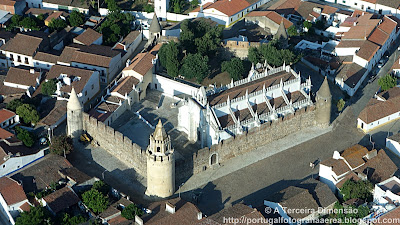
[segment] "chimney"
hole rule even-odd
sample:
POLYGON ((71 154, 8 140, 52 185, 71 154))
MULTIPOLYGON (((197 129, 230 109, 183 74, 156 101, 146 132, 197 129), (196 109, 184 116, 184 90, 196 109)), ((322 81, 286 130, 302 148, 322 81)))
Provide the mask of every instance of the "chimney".
POLYGON ((340 153, 338 151, 334 151, 333 155, 333 159, 337 160, 341 158, 340 153))
POLYGON ((135 223, 139 225, 143 225, 143 221, 139 216, 135 215, 135 223))
POLYGON ((165 210, 170 213, 173 214, 175 213, 175 205, 172 204, 168 202, 166 202, 166 206, 165 210))
POLYGON ((30 73, 33 74, 35 73, 35 70, 34 69, 30 69, 30 73))

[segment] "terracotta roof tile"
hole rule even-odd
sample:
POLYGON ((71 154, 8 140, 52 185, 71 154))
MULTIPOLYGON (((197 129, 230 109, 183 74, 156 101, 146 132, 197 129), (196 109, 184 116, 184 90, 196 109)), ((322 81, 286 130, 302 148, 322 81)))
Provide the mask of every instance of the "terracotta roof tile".
POLYGON ((343 78, 343 80, 347 86, 351 87, 355 87, 362 77, 367 71, 365 68, 355 63, 342 63, 339 67, 336 72, 336 77, 341 78, 343 78))
POLYGON ((268 18, 274 22, 279 25, 283 19, 283 21, 286 29, 287 29, 293 25, 293 23, 280 15, 274 11, 253 11, 246 15, 246 17, 260 17, 264 16, 268 18))
POLYGON ((80 44, 89 45, 93 44, 93 42, 102 37, 102 34, 99 33, 90 28, 88 28, 81 34, 74 38, 74 41, 78 41, 80 44))
POLYGON ((70 207, 78 203, 80 200, 78 197, 70 187, 67 186, 50 194, 44 197, 43 199, 47 204, 48 207, 56 214, 61 211, 70 207))
POLYGON ((236 14, 248 7, 251 5, 245 0, 218 0, 211 4, 207 5, 203 5, 203 11, 209 9, 214 9, 219 11, 228 16, 231 16, 236 14))
POLYGON ((0 47, 1 50, 20 54, 29 56, 33 56, 38 49, 43 40, 44 39, 24 34, 18 33, 17 35, 5 44, 4 45, 0 47))
POLYGON ((37 78, 38 79, 40 75, 40 73, 38 72, 31 73, 31 71, 29 70, 24 69, 15 67, 10 67, 5 79, 4 82, 7 82, 15 84, 30 86, 35 87, 38 82, 37 78))
POLYGON ((328 159, 323 161, 321 164, 332 168, 332 171, 338 176, 340 176, 349 171, 350 171, 350 169, 346 163, 345 164, 344 160, 338 160, 331 158, 328 159))
POLYGON ((129 94, 133 89, 134 84, 136 86, 139 82, 140 81, 136 78, 132 76, 128 76, 128 77, 123 78, 118 84, 112 92, 116 92, 124 96, 125 94, 129 94))
POLYGON ((398 207, 394 209, 379 217, 379 222, 372 223, 375 225, 380 224, 382 224, 381 220, 382 221, 391 221, 390 225, 400 225, 400 219, 399 221, 400 215, 400 207, 398 207))
POLYGON ((64 92, 70 93, 72 86, 76 89, 75 90, 78 94, 82 92, 83 89, 93 74, 95 72, 91 70, 82 69, 68 66, 58 65, 53 65, 47 75, 46 79, 50 80, 51 79, 56 79, 62 74, 64 74, 71 78, 78 77, 81 79, 71 82, 71 85, 65 85, 60 88, 64 92))
POLYGON ((369 62, 373 57, 379 49, 380 48, 379 45, 376 44, 370 41, 366 41, 360 48, 360 50, 355 54, 358 56, 368 61, 369 62))
POLYGON ((380 150, 379 150, 376 156, 368 160, 363 166, 356 170, 356 172, 361 173, 367 175, 369 181, 370 181, 374 184, 379 183, 392 177, 394 174, 398 169, 398 168, 389 157, 383 149, 382 149, 380 150))
POLYGON ((123 69, 125 70, 132 70, 143 76, 153 67, 152 60, 155 59, 157 53, 161 46, 161 44, 158 44, 150 51, 146 53, 140 53, 134 57, 131 61, 131 64, 127 67, 123 69))
POLYGON ((239 203, 227 208, 223 209, 217 213, 214 214, 208 217, 207 218, 218 223, 219 224, 226 224, 226 222, 223 218, 242 218, 240 217, 249 218, 264 218, 264 216, 256 209, 254 209, 244 204, 239 203))
POLYGON ((5 109, 1 109, 0 112, 0 123, 2 123, 8 119, 9 119, 14 116, 15 116, 17 115, 13 112, 9 110, 5 109))
POLYGON ((383 46, 389 38, 389 35, 381 29, 378 28, 374 30, 368 38, 368 40, 380 46, 383 46))
POLYGON ((8 131, 2 128, 0 128, 0 140, 2 140, 6 139, 10 137, 13 137, 14 135, 15 134, 11 133, 8 131))
POLYGON ((0 178, 0 192, 3 197, 8 205, 12 205, 18 203, 22 201, 27 200, 27 198, 24 191, 22 187, 18 182, 10 178, 4 176, 0 178))
POLYGON ((343 152, 341 155, 348 163, 353 169, 358 167, 364 164, 365 162, 366 161, 362 158, 368 153, 368 149, 365 147, 358 144, 353 146, 352 146, 343 151, 343 152))
POLYGON ((329 5, 324 5, 323 8, 322 13, 325 14, 329 14, 327 15, 335 13, 338 9, 339 8, 328 6, 329 5))
POLYGON ((26 202, 19 207, 19 208, 25 212, 29 212, 31 208, 31 205, 27 202, 26 202))
POLYGON ((46 62, 48 62, 56 64, 58 60, 59 56, 44 52, 37 52, 35 56, 32 58, 35 60, 46 62))
POLYGON ((398 26, 397 22, 390 18, 386 16, 383 18, 383 22, 377 27, 379 28, 383 31, 388 34, 391 34, 396 27, 398 26))

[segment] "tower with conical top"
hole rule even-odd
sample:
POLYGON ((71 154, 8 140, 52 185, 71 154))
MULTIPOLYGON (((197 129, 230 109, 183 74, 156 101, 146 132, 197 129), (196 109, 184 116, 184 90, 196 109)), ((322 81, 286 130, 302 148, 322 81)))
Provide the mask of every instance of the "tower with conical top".
POLYGON ((67 104, 67 135, 74 139, 79 138, 83 131, 83 122, 82 111, 82 107, 81 103, 80 103, 74 88, 72 86, 71 94, 70 92, 70 97, 67 104))
POLYGON ((150 34, 149 42, 152 42, 159 38, 161 35, 162 30, 157 16, 155 12, 149 28, 150 34))
POLYGON ((164 198, 171 196, 175 190, 175 160, 174 151, 171 145, 171 141, 170 137, 166 132, 162 124, 161 120, 159 120, 154 132, 150 137, 150 142, 146 152, 147 156, 147 186, 146 195, 150 196, 154 196, 164 198))
POLYGON ((317 92, 316 97, 316 121, 319 126, 323 126, 324 127, 329 126, 331 117, 331 105, 332 97, 328 81, 326 76, 320 88, 317 92))

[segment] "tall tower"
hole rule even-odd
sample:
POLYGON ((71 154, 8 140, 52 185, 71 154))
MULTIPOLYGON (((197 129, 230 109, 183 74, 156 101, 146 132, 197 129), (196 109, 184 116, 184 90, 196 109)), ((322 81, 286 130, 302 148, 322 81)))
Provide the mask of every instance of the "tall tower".
POLYGON ((69 100, 67 104, 67 135, 71 136, 74 140, 74 138, 79 138, 83 131, 83 121, 82 110, 82 106, 73 87, 72 88, 69 100))
POLYGON ((175 188, 175 164, 174 151, 171 146, 171 141, 170 137, 166 132, 162 124, 160 119, 154 132, 150 137, 150 143, 147 149, 147 186, 146 195, 151 196, 155 196, 165 198, 170 196, 174 194, 175 188))
POLYGON ((153 42, 156 39, 160 38, 162 31, 161 26, 158 20, 156 13, 154 13, 152 21, 149 28, 150 33, 149 36, 149 42, 153 42))
POLYGON ((317 92, 316 97, 316 121, 318 125, 323 126, 329 126, 330 122, 331 114, 331 106, 332 96, 331 94, 327 78, 326 76, 320 88, 317 92))
POLYGON ((154 10, 155 14, 157 14, 161 19, 165 21, 167 18, 167 11, 169 8, 169 0, 155 0, 154 3, 154 10))

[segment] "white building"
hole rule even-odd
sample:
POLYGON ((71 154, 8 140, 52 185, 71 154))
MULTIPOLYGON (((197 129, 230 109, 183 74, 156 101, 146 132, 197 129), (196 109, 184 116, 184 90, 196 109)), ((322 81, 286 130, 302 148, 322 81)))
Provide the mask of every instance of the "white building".
POLYGON ((113 47, 113 49, 119 50, 123 50, 124 52, 121 59, 122 63, 123 64, 127 62, 127 60, 131 58, 134 52, 142 41, 143 39, 143 35, 142 31, 131 31, 127 36, 120 41, 116 43, 113 47))
MULTIPOLYGON (((245 15, 261 6, 270 0, 260 0, 256 1, 244 0, 219 0, 217 1, 207 1, 199 7, 189 13, 189 16, 194 18, 198 17, 202 17, 211 19, 219 24, 224 25, 228 28, 230 26, 239 20, 245 17, 245 15)), ((158 17, 160 15, 157 13, 158 17)))
POLYGON ((386 138, 386 147, 398 156, 400 157, 400 133, 398 133, 386 138))
POLYGON ((390 14, 394 15, 398 17, 400 16, 400 12, 398 10, 400 4, 398 1, 394 0, 389 1, 385 0, 371 0, 373 1, 365 0, 326 0, 327 2, 336 3, 351 7, 357 9, 373 13, 381 14, 386 15, 386 14, 390 14))
POLYGON ((97 71, 90 70, 71 67, 59 65, 56 65, 51 68, 46 77, 46 80, 56 79, 57 83, 57 89, 55 94, 59 100, 64 100, 68 99, 73 86, 82 105, 84 105, 88 102, 100 92, 99 72, 97 71))
MULTIPOLYGON (((30 97, 31 97, 34 91, 39 87, 41 79, 42 79, 42 72, 35 71, 35 69, 28 69, 13 67, 11 67, 7 73, 7 74, 3 83, 3 85, 9 89, 13 89, 8 91, 15 93, 25 93, 30 97)), ((2 93, 3 95, 7 95, 7 93, 2 93)))
POLYGON ((357 120, 357 127, 361 129, 366 133, 378 127, 396 120, 400 117, 400 87, 395 87, 380 93, 376 95, 371 99, 367 105, 361 112, 357 120))
POLYGON ((8 218, 8 224, 15 225, 15 219, 19 214, 23 206, 29 203, 21 184, 14 180, 10 178, 6 177, 2 177, 0 180, 0 212, 3 218, 8 218))
POLYGON ((313 105, 309 93, 311 86, 311 80, 307 79, 306 83, 301 83, 301 79, 300 74, 298 74, 288 66, 284 65, 277 68, 273 68, 266 64, 265 66, 259 65, 258 71, 253 67, 249 73, 248 78, 236 81, 232 80, 230 84, 207 91, 202 87, 196 92, 191 94, 193 97, 184 102, 184 105, 179 108, 178 125, 178 129, 186 133, 190 141, 201 141, 202 146, 211 146, 231 137, 258 126, 262 123, 269 121, 275 120, 284 115, 291 114, 296 110, 308 106, 313 105))

